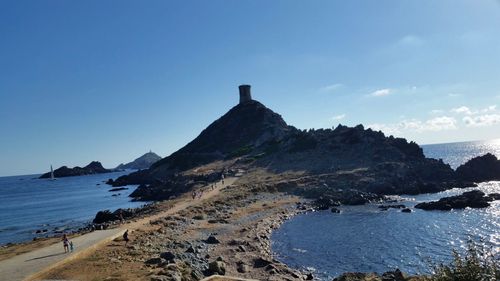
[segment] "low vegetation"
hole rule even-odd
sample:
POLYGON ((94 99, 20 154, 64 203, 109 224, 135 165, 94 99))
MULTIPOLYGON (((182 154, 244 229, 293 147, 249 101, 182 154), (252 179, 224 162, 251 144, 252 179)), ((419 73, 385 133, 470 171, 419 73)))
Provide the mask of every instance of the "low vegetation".
POLYGON ((484 247, 473 242, 469 242, 466 253, 460 255, 457 251, 453 251, 454 260, 448 265, 441 264, 434 267, 434 273, 426 280, 433 281, 493 281, 500 280, 500 257, 493 252, 493 250, 486 250, 484 247))

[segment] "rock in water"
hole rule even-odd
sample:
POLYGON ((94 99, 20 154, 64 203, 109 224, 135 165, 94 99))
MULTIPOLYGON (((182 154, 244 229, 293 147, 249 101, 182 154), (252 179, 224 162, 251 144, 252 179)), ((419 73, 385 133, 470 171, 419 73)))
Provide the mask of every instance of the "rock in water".
MULTIPOLYGON (((54 177, 58 178, 61 177, 79 176, 83 175, 96 174, 107 173, 112 172, 112 170, 106 169, 103 167, 101 163, 97 161, 94 161, 84 167, 79 167, 69 168, 65 166, 63 166, 55 170, 54 171, 54 177)), ((50 178, 52 173, 48 172, 40 176, 41 180, 43 178, 50 178)))
POLYGON ((490 206, 489 202, 494 201, 496 196, 486 196, 482 191, 476 190, 472 190, 474 191, 464 192, 463 194, 455 196, 441 198, 440 200, 431 202, 425 202, 417 204, 415 208, 426 210, 444 210, 459 209, 463 209, 467 207, 474 208, 484 208, 490 206))
POLYGON ((456 171, 458 177, 463 180, 468 181, 481 182, 495 180, 500 180, 500 160, 496 159, 498 158, 492 154, 489 153, 482 156, 476 157, 470 160, 464 164, 458 167, 456 171))

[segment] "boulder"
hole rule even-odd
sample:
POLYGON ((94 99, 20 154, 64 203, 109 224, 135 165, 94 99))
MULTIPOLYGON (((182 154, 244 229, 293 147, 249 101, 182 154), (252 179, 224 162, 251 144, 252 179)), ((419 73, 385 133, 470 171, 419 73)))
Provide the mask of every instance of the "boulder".
POLYGON ((268 266, 269 264, 273 264, 271 263, 273 262, 266 259, 262 258, 258 258, 254 260, 254 264, 253 267, 256 268, 260 268, 268 266))
POLYGON ((211 235, 204 241, 208 244, 218 244, 221 242, 213 235, 211 235))
POLYGON ((209 263, 209 270, 212 274, 225 275, 226 271, 225 264, 223 261, 219 261, 217 260, 209 263))
POLYGON ((173 262, 176 257, 177 256, 173 253, 169 251, 165 252, 164 252, 160 254, 160 258, 162 258, 166 260, 168 262, 173 262))

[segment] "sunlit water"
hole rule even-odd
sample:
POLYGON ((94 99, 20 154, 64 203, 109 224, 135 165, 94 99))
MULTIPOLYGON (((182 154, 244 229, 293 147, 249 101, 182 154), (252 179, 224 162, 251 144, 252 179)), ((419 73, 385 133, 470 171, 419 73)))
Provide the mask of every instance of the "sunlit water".
MULTIPOLYGON (((328 211, 318 212, 300 215, 284 223, 272 236, 272 248, 277 258, 290 266, 301 269, 314 270, 317 277, 327 280, 344 272, 352 271, 371 272, 383 272, 397 268, 411 274, 429 272, 432 264, 450 261, 452 256, 451 249, 464 250, 469 239, 475 240, 498 253, 500 248, 500 201, 493 202, 491 207, 480 209, 472 209, 445 211, 425 211, 412 208, 419 202, 435 200, 473 189, 454 189, 439 193, 414 196, 403 196, 404 203, 414 211, 408 214, 395 209, 382 211, 375 205, 341 207, 341 214, 334 214, 328 211)), ((500 142, 469 142, 458 144, 446 144, 425 146, 424 150, 427 156, 441 158, 455 167, 475 156, 489 152, 500 156, 500 142)), ((500 182, 481 183, 478 189, 487 193, 500 192, 500 182)))
POLYGON ((128 196, 136 187, 131 185, 129 189, 113 193, 108 191, 111 187, 102 182, 110 178, 116 178, 129 172, 113 173, 61 178, 54 181, 46 179, 38 179, 38 175, 6 177, 0 177, 0 245, 12 242, 20 242, 30 240, 35 237, 52 234, 57 231, 76 229, 91 221, 99 210, 107 209, 114 210, 120 208, 137 207, 144 203, 132 202, 128 196), (40 229, 47 229, 48 233, 42 235, 34 233, 40 229), (119 192, 120 196, 111 196, 119 192))

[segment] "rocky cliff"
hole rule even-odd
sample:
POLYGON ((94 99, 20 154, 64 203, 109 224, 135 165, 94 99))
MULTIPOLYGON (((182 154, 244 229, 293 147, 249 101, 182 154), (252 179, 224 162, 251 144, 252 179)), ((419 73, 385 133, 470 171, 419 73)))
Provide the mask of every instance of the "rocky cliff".
POLYGON ((125 164, 121 164, 115 169, 134 169, 138 170, 147 169, 151 167, 151 165, 160 160, 161 160, 161 157, 155 153, 150 151, 131 162, 125 164))
MULTIPOLYGON (((63 166, 55 170, 54 171, 54 177, 58 178, 59 177, 82 176, 80 175, 98 174, 112 172, 112 170, 105 169, 100 162, 96 161, 91 162, 91 163, 84 167, 80 167, 68 168, 67 166, 63 166)), ((52 173, 48 172, 40 176, 40 178, 50 178, 52 173)))

